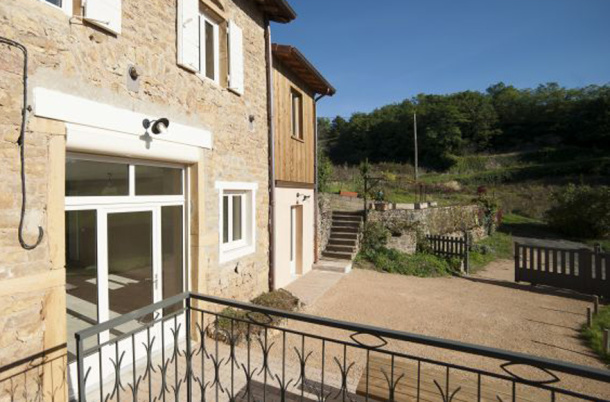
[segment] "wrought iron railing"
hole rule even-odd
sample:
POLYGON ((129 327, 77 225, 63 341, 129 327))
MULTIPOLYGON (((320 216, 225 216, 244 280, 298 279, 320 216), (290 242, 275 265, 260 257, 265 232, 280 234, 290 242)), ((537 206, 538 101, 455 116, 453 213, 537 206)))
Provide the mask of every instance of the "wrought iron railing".
POLYGON ((602 400, 610 397, 610 371, 583 366, 487 347, 262 307, 236 301, 190 293, 185 293, 76 333, 77 351, 73 396, 80 401, 95 400, 201 401, 206 400, 248 401, 295 400, 318 401, 402 400, 443 401, 602 400))

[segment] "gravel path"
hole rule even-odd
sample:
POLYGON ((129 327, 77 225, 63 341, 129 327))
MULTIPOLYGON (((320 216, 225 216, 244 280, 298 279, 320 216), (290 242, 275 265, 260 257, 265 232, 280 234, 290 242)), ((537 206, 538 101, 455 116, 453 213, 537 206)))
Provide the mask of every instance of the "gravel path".
MULTIPOLYGON (((417 278, 356 269, 307 309, 308 313, 321 316, 488 346, 519 352, 600 368, 605 366, 578 337, 580 325, 586 320, 586 308, 592 304, 575 295, 513 283, 513 261, 501 260, 491 264, 483 271, 469 278, 446 277, 442 278, 417 278)), ((419 345, 395 345, 411 354, 429 357, 443 361, 453 361, 497 372, 498 362, 476 356, 455 353, 419 345)), ((610 398, 610 386, 596 382, 585 382, 581 380, 562 376, 565 385, 572 389, 597 394, 605 398, 610 398)), ((323 329, 324 335, 337 336, 333 330, 323 329)))

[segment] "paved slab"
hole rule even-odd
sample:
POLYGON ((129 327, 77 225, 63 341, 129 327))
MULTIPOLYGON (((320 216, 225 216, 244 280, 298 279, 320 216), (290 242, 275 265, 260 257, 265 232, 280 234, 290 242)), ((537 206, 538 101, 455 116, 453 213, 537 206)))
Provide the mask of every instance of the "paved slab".
POLYGON ((305 306, 310 306, 321 297, 330 289, 338 283, 345 275, 340 273, 316 270, 312 270, 286 287, 285 289, 301 300, 305 306))

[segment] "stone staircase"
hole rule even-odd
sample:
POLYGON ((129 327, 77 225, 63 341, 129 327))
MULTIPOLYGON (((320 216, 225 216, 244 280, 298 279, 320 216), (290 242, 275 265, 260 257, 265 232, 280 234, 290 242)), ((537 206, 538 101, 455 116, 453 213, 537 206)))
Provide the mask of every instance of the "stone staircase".
POLYGON ((322 258, 314 265, 314 269, 326 271, 348 273, 352 267, 352 262, 358 251, 358 247, 363 217, 362 212, 342 211, 333 211, 332 218, 331 234, 326 249, 322 253, 322 258))

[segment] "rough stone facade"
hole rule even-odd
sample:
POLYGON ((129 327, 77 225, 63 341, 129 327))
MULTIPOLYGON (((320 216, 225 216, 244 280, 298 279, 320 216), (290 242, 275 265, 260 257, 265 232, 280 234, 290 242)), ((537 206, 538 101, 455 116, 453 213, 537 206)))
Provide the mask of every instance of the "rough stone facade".
POLYGON ((322 252, 326 249, 330 236, 332 221, 332 215, 331 196, 330 194, 318 193, 317 224, 317 245, 316 250, 317 256, 315 257, 319 260, 322 256, 322 252))
POLYGON ((480 208, 474 204, 469 206, 457 206, 425 209, 419 210, 405 210, 369 211, 368 219, 372 222, 382 222, 390 231, 392 235, 388 241, 388 246, 410 254, 415 253, 417 248, 418 235, 434 235, 463 236, 464 231, 468 233, 474 242, 486 237, 486 231, 481 225, 480 218, 480 208))
MULTIPOLYGON (((268 289, 268 146, 265 18, 254 2, 246 0, 226 1, 226 16, 243 28, 245 91, 241 97, 176 65, 176 2, 159 0, 122 0, 122 33, 116 36, 74 17, 69 17, 60 10, 38 0, 3 0, 0 4, 0 35, 24 44, 29 52, 29 98, 34 87, 44 87, 130 110, 169 117, 172 121, 212 131, 214 149, 202 151, 200 162, 193 166, 191 183, 196 190, 191 203, 190 253, 191 257, 191 290, 247 300, 268 289), (219 266, 219 199, 214 187, 215 181, 257 182, 256 205, 256 251, 248 256, 219 266), (129 91, 126 84, 128 67, 133 63, 142 70, 139 92, 129 91)), ((22 250, 17 239, 21 201, 18 140, 20 119, 23 57, 16 49, 0 44, 0 170, 3 174, 0 199, 0 368, 22 360, 30 362, 36 355, 65 343, 64 202, 65 127, 64 123, 30 116, 27 124, 26 165, 28 202, 25 223, 25 237, 28 244, 35 241, 39 224, 46 231, 42 244, 33 251, 22 250)), ((9 392, 20 394, 38 389, 46 400, 53 394, 62 395, 66 390, 57 388, 65 367, 49 379, 49 372, 37 367, 35 376, 26 377, 38 387, 20 385, 17 374, 24 371, 18 367, 2 373, 0 380, 0 400, 9 392)))

